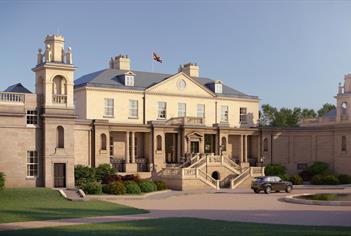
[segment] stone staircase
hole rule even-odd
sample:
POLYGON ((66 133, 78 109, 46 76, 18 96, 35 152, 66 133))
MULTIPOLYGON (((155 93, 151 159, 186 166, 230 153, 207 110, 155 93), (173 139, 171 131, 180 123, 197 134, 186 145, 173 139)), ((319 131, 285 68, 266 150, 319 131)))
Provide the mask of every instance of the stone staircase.
POLYGON ((68 188, 64 189, 59 189, 60 192, 62 196, 71 201, 84 201, 86 197, 84 192, 80 189, 72 188, 68 188))
POLYGON ((168 167, 162 170, 158 177, 169 179, 173 179, 173 181, 181 181, 182 184, 188 181, 192 181, 197 180, 212 188, 219 189, 221 184, 223 188, 224 185, 232 189, 236 188, 246 180, 251 177, 260 176, 264 175, 264 167, 251 167, 243 168, 237 164, 225 155, 201 154, 196 154, 181 165, 177 167, 168 167), (207 168, 226 168, 230 174, 220 183, 220 180, 215 179, 207 173, 207 168))

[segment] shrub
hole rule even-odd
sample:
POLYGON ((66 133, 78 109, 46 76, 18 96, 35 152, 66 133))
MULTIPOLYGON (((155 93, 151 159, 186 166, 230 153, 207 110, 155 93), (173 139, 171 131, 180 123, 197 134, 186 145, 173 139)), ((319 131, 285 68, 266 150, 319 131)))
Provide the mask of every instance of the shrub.
POLYGON ((103 191, 106 193, 117 195, 121 195, 126 194, 126 188, 123 183, 122 181, 116 181, 109 184, 105 185, 105 187, 103 187, 103 191))
POLYGON ((151 181, 141 181, 140 183, 139 181, 139 186, 141 190, 141 192, 145 192, 145 193, 157 191, 157 187, 155 183, 151 181))
POLYGON ((85 193, 90 194, 101 194, 102 192, 102 186, 100 182, 93 181, 95 182, 91 182, 83 183, 80 187, 85 193))
POLYGON ((106 176, 103 180, 102 183, 107 184, 108 184, 118 181, 122 181, 122 176, 118 175, 108 175, 110 176, 106 176))
POLYGON ((97 181, 101 181, 105 179, 107 177, 116 173, 116 170, 109 164, 102 164, 95 168, 95 177, 97 181))
POLYGON ((122 176, 122 180, 125 181, 130 181, 139 182, 141 181, 139 176, 137 175, 124 175, 126 176, 122 176))
POLYGON ((158 192, 159 191, 167 189, 166 185, 164 181, 154 181, 154 182, 157 187, 158 192))
POLYGON ((322 183, 322 175, 314 175, 311 180, 311 183, 315 185, 321 185, 322 183))
POLYGON ((322 184, 329 185, 338 185, 340 183, 338 178, 336 176, 332 175, 326 175, 328 176, 323 176, 322 179, 322 184))
POLYGON ((323 162, 315 162, 310 166, 308 168, 309 172, 313 175, 311 176, 317 175, 321 175, 325 174, 325 173, 328 169, 328 164, 323 162))
POLYGON ((124 185, 126 189, 126 193, 131 194, 140 194, 141 192, 141 190, 138 184, 134 181, 128 180, 130 181, 126 181, 125 180, 124 185))
POLYGON ((301 176, 297 175, 292 176, 290 177, 290 181, 295 185, 299 185, 303 184, 303 180, 301 176))
POLYGON ((95 176, 94 169, 86 166, 80 165, 76 165, 75 168, 74 172, 76 184, 78 186, 82 184, 89 183, 87 182, 92 182, 96 181, 95 176))
POLYGON ((339 175, 338 177, 340 184, 351 184, 351 176, 343 174, 339 175))
POLYGON ((336 185, 340 183, 339 179, 336 176, 332 175, 328 175, 324 176, 320 175, 316 175, 312 177, 311 183, 317 185, 336 185))
POLYGON ((283 165, 277 164, 270 164, 265 167, 265 175, 268 176, 280 176, 282 178, 286 173, 286 169, 283 165))
POLYGON ((4 189, 5 183, 5 176, 1 171, 0 173, 0 190, 4 189))

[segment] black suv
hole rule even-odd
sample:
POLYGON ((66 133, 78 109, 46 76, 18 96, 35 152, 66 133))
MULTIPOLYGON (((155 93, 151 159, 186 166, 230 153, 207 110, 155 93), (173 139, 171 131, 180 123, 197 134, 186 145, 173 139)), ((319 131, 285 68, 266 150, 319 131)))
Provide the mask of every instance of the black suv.
POLYGON ((264 177, 259 177, 252 181, 251 188, 255 193, 259 193, 262 189, 267 195, 273 191, 279 192, 282 191, 289 193, 291 192, 293 188, 293 184, 290 182, 281 180, 281 178, 276 176, 262 176, 264 177))

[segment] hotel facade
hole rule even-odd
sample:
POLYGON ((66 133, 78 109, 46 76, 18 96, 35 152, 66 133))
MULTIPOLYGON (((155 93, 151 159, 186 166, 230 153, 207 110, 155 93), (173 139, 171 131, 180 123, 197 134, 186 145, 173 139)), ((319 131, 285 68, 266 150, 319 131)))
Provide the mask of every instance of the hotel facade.
MULTIPOLYGON (((348 123, 336 116, 334 122, 306 121, 301 128, 280 130, 268 128, 258 129, 259 101, 257 96, 248 95, 227 86, 222 81, 201 77, 199 65, 191 63, 181 65, 175 74, 165 74, 137 71, 132 68, 130 58, 126 55, 113 56, 108 63, 108 68, 85 75, 75 80, 74 75, 76 68, 73 64, 71 48, 65 48, 63 35, 48 35, 45 39, 45 50, 39 49, 36 66, 32 69, 35 75, 35 93, 32 93, 20 84, 13 85, 0 94, 0 172, 6 173, 6 187, 74 187, 74 166, 79 164, 93 167, 107 163, 113 165, 120 174, 137 174, 144 178, 163 179, 170 188, 182 190, 198 188, 208 188, 235 187, 251 176, 263 175, 262 165, 268 163, 281 163, 288 166, 289 173, 295 173, 301 167, 321 158, 331 164, 335 171, 347 173, 351 170, 350 159, 347 149, 339 154, 337 147, 348 143, 350 132, 348 123)), ((345 85, 345 90, 338 94, 338 109, 335 114, 343 113, 341 100, 348 96, 351 89, 345 85)), ((351 79, 347 77, 344 84, 349 84, 351 79)))

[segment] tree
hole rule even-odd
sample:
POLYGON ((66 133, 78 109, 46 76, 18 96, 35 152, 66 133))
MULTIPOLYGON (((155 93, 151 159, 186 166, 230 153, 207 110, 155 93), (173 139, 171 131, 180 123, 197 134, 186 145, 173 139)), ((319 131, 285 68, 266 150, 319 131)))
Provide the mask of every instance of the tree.
POLYGON ((335 105, 329 103, 325 103, 322 107, 322 108, 317 111, 318 115, 318 117, 322 117, 323 116, 330 111, 334 109, 336 109, 335 105))
POLYGON ((312 109, 308 109, 307 108, 303 109, 301 114, 301 118, 306 119, 316 118, 317 116, 316 112, 312 109))

